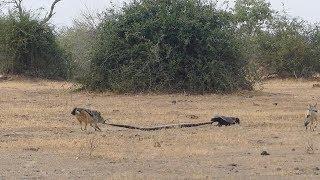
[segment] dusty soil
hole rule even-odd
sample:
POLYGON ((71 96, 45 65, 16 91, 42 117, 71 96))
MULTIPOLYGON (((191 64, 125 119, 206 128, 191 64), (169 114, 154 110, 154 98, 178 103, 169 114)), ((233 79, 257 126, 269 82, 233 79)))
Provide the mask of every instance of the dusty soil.
POLYGON ((177 178, 181 179, 206 178, 230 178, 249 177, 258 179, 283 176, 316 178, 320 171, 320 126, 313 132, 308 132, 302 127, 308 103, 320 102, 320 88, 312 88, 317 82, 294 80, 274 80, 266 82, 261 90, 253 92, 245 92, 232 95, 186 95, 182 94, 164 95, 117 95, 109 93, 98 94, 83 92, 73 92, 75 87, 70 83, 38 80, 14 79, 0 82, 0 177, 18 178, 51 178, 55 177, 74 178, 103 177, 107 176, 114 179, 158 179, 177 178), (76 120, 70 113, 73 108, 78 106, 91 108, 99 110, 106 119, 110 117, 110 122, 115 123, 145 126, 187 122, 199 122, 208 121, 214 114, 237 116, 242 120, 240 125, 229 127, 219 127, 212 125, 194 128, 164 130, 151 132, 144 132, 111 127, 100 125, 102 132, 95 132, 90 126, 86 132, 81 130, 76 120), (270 154, 266 156, 261 155, 262 150, 270 154))

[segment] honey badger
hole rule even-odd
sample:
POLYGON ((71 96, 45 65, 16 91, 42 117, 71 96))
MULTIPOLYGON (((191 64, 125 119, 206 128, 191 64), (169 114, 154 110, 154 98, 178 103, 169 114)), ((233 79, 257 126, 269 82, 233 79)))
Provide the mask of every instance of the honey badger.
POLYGON ((238 124, 240 124, 240 122, 239 118, 233 117, 217 116, 216 116, 210 120, 213 122, 218 122, 218 124, 216 125, 221 126, 228 126, 238 124))
POLYGON ((101 131, 97 124, 100 123, 104 124, 106 123, 104 119, 101 116, 100 112, 93 110, 91 110, 83 108, 74 108, 71 113, 72 115, 76 116, 77 120, 79 121, 81 128, 82 131, 82 121, 85 125, 84 131, 85 130, 87 130, 87 125, 90 124, 95 130, 96 131, 101 131))

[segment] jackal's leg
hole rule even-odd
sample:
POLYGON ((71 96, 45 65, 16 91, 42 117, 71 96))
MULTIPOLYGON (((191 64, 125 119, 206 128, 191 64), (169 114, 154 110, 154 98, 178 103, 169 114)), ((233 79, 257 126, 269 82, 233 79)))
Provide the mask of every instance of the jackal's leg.
POLYGON ((83 122, 85 123, 85 127, 84 130, 87 130, 87 122, 83 122))
POLYGON ((81 129, 83 132, 82 124, 82 123, 83 122, 79 121, 81 129))
POLYGON ((101 131, 101 129, 97 126, 99 125, 95 124, 95 131, 98 131, 96 130, 101 131))
POLYGON ((90 126, 94 128, 96 132, 97 128, 96 130, 96 124, 92 123, 90 123, 90 126))
POLYGON ((97 130, 100 131, 102 130, 98 127, 97 123, 90 123, 90 124, 95 130, 96 132, 97 130))

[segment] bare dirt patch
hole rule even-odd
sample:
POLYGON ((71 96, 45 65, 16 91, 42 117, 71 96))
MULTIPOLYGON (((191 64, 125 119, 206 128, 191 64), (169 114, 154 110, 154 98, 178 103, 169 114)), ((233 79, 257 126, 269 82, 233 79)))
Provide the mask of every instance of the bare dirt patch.
POLYGON ((116 95, 109 93, 98 94, 82 92, 76 93, 72 92, 73 86, 69 83, 38 80, 30 81, 23 79, 15 79, 0 82, 0 175, 6 177, 33 177, 37 178, 54 177, 100 177, 107 176, 118 179, 127 178, 203 178, 212 177, 219 178, 227 176, 232 177, 260 177, 273 176, 314 177, 319 174, 320 163, 320 127, 314 132, 306 132, 303 126, 304 117, 308 103, 320 102, 320 89, 311 87, 317 82, 293 80, 273 80, 266 83, 262 91, 237 93, 233 95, 183 95, 179 94, 169 95, 116 95), (193 128, 164 130, 151 132, 144 132, 111 127, 100 125, 104 132, 94 132, 91 126, 87 132, 81 131, 75 119, 70 113, 72 109, 77 106, 98 109, 106 119, 110 118, 112 123, 116 123, 143 126, 152 126, 175 123, 196 122, 208 121, 216 114, 240 117, 241 122, 240 126, 224 127, 208 126, 193 128), (260 154, 264 151, 268 152, 268 157, 260 154))

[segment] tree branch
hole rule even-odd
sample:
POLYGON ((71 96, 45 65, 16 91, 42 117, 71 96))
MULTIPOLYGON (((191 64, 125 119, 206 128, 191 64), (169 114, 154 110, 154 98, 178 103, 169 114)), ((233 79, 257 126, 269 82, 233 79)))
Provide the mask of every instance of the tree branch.
POLYGON ((15 0, 15 5, 18 10, 20 19, 23 17, 24 12, 23 11, 22 4, 22 0, 15 0))
POLYGON ((22 6, 22 1, 24 0, 3 0, 0 5, 4 6, 6 5, 13 4, 13 5, 18 11, 20 19, 22 18, 24 12, 22 6))
POLYGON ((56 0, 52 3, 51 8, 49 13, 41 22, 41 24, 44 24, 48 22, 52 17, 55 13, 54 14, 54 9, 57 3, 63 0, 56 0))

